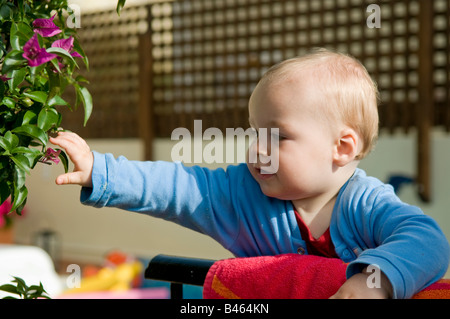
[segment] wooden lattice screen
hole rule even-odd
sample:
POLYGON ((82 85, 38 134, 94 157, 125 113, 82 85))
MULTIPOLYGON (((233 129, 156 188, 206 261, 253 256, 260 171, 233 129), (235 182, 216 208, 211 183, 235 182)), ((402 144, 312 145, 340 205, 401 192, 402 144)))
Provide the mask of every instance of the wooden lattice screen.
POLYGON ((432 32, 433 36, 431 37, 432 57, 433 57, 432 64, 433 71, 431 81, 433 85, 434 109, 434 124, 444 127, 448 133, 450 130, 450 1, 435 1, 433 6, 432 19, 433 23, 432 28, 432 32))
MULTIPOLYGON (((388 131, 418 129, 418 178, 423 199, 429 198, 429 132, 431 126, 440 126, 450 130, 450 0, 403 0, 389 1, 357 0, 289 0, 277 1, 255 0, 178 0, 125 9, 119 19, 114 11, 86 15, 82 17, 82 28, 79 33, 91 62, 90 89, 94 98, 94 114, 85 131, 87 137, 143 137, 148 140, 147 157, 151 158, 151 141, 153 137, 170 137, 172 130, 178 127, 192 129, 193 119, 203 119, 203 128, 248 127, 247 102, 253 88, 266 69, 281 60, 306 53, 313 47, 326 47, 350 53, 362 61, 379 85, 382 101, 380 108, 380 126, 388 131), (367 22, 376 11, 366 11, 371 4, 378 4, 380 28, 368 26, 367 22)), ((72 126, 82 124, 81 115, 73 120, 67 115, 72 126)))
MULTIPOLYGON (((142 7, 126 7, 119 18, 114 10, 83 15, 78 33, 90 61, 90 71, 86 73, 91 83, 89 88, 94 98, 95 111, 87 128, 82 128, 82 111, 65 115, 65 125, 90 137, 138 137, 139 72, 143 62, 139 60, 139 35, 148 34, 151 38, 148 58, 152 60, 151 75, 151 107, 156 136, 169 137, 172 130, 178 126, 188 127, 194 117, 206 119, 205 126, 228 127, 247 127, 247 101, 252 89, 264 71, 270 66, 284 59, 303 54, 313 47, 327 47, 351 53, 362 61, 379 84, 382 100, 380 107, 381 126, 393 130, 400 128, 406 130, 417 125, 414 111, 419 107, 419 63, 425 58, 420 56, 420 0, 379 1, 381 28, 371 28, 366 25, 370 13, 366 8, 375 1, 349 0, 319 0, 313 1, 291 0, 276 1, 250 0, 185 0, 172 2, 164 2, 142 7)), ((433 124, 450 129, 450 109, 449 105, 450 77, 450 1, 446 0, 425 1, 433 4, 430 57, 433 67, 432 75, 434 95, 433 124)))
MULTIPOLYGON (((80 27, 77 31, 81 44, 89 59, 89 70, 81 70, 90 83, 88 87, 93 97, 94 110, 86 127, 82 127, 84 114, 81 106, 76 112, 64 111, 63 116, 63 127, 77 132, 82 136, 92 138, 120 138, 139 137, 138 121, 139 117, 139 69, 140 65, 139 58, 139 35, 147 32, 148 26, 147 7, 131 7, 123 9, 119 18, 115 10, 85 14, 80 17, 80 27)), ((81 61, 79 67, 83 67, 81 61)))
POLYGON ((182 126, 190 128, 193 118, 206 120, 206 126, 226 127, 247 126, 247 100, 256 82, 268 67, 284 59, 303 54, 313 47, 327 47, 352 54, 362 61, 379 84, 382 100, 380 107, 381 126, 391 131, 400 128, 406 131, 416 126, 419 106, 420 64, 422 59, 432 59, 436 66, 434 71, 435 93, 434 125, 442 125, 449 128, 449 42, 449 1, 444 0, 432 1, 435 18, 432 33, 423 36, 433 38, 434 56, 420 57, 421 1, 382 1, 378 3, 380 10, 380 28, 372 28, 366 25, 371 13, 366 8, 375 1, 347 0, 288 1, 221 0, 209 1, 196 0, 157 4, 151 8, 153 48, 153 94, 152 105, 156 123, 156 136, 169 136, 174 127, 182 126))

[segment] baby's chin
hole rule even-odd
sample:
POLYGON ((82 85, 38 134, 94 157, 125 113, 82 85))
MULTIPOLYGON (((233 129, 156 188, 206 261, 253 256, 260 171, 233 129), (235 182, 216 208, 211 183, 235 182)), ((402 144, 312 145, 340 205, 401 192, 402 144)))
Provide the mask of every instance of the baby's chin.
POLYGON ((278 199, 283 200, 290 200, 290 197, 286 195, 280 187, 273 179, 276 179, 276 176, 272 176, 268 181, 255 178, 255 179, 258 183, 263 194, 269 197, 278 199))
POLYGON ((285 188, 284 188, 279 184, 275 182, 269 183, 262 181, 257 181, 263 194, 269 197, 287 201, 297 200, 302 197, 299 193, 295 192, 294 193, 290 192, 285 188))
POLYGON ((261 191, 264 192, 262 193, 268 197, 273 198, 280 200, 287 201, 293 200, 290 196, 286 196, 286 195, 279 191, 276 191, 272 189, 264 188, 266 187, 261 187, 261 191))

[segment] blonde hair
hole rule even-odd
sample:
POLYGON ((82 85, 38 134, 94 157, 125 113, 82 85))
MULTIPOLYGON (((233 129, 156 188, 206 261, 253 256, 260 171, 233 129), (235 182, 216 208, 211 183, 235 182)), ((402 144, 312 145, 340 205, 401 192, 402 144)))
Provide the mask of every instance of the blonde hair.
POLYGON ((373 148, 377 141, 379 120, 378 113, 378 105, 379 95, 377 85, 372 79, 364 66, 356 59, 346 54, 334 52, 329 50, 320 48, 314 50, 307 55, 286 60, 270 68, 262 77, 261 81, 272 81, 290 77, 307 68, 312 81, 318 80, 317 89, 322 91, 322 95, 326 98, 326 114, 321 114, 333 122, 340 121, 356 131, 362 140, 363 146, 357 157, 358 160, 367 156, 373 148))

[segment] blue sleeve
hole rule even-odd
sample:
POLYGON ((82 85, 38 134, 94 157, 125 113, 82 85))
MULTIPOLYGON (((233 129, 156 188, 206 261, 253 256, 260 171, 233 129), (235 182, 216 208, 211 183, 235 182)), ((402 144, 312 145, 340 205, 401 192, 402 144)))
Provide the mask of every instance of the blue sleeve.
POLYGON ((355 232, 362 241, 359 246, 365 248, 347 268, 347 276, 350 277, 354 274, 359 272, 368 265, 377 265, 389 279, 393 287, 395 298, 409 298, 424 288, 443 277, 447 269, 449 262, 450 250, 448 242, 444 234, 436 222, 430 217, 426 215, 417 207, 402 203, 388 186, 382 185, 368 192, 360 189, 360 193, 352 203, 355 214, 348 223, 356 226, 355 232))
POLYGON ((101 154, 94 152, 94 166, 92 176, 93 188, 83 188, 81 192, 81 203, 96 207, 115 207, 131 211, 142 213, 172 221, 185 227, 209 235, 218 241, 227 249, 233 244, 238 234, 238 215, 232 207, 230 185, 236 178, 235 174, 231 177, 227 171, 222 169, 212 170, 199 167, 187 167, 179 163, 165 162, 161 161, 151 162, 130 161, 123 157, 114 158, 111 154, 101 154))
POLYGON ((94 152, 94 166, 92 176, 93 188, 83 188, 81 192, 81 203, 96 207, 115 207, 164 219, 207 235, 219 242, 223 247, 238 257, 273 255, 296 252, 299 246, 304 246, 292 206, 290 202, 271 198, 263 194, 258 183, 254 180, 245 164, 231 165, 224 169, 212 170, 196 166, 186 167, 180 163, 164 162, 148 162, 130 161, 123 157, 114 158, 111 154, 101 154, 94 152))

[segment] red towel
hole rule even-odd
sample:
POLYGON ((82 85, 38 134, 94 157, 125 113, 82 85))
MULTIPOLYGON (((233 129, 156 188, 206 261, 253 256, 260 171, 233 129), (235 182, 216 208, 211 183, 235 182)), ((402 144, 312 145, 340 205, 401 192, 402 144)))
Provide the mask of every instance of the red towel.
POLYGON ((424 289, 415 295, 414 295, 412 299, 450 299, 450 279, 442 279, 437 282, 424 289))
MULTIPOLYGON (((346 281, 345 272, 347 265, 339 259, 307 255, 289 254, 284 255, 226 259, 218 261, 211 267, 205 279, 203 293, 204 299, 326 299, 335 294, 342 284, 346 281)), ((413 297, 419 299, 450 299, 450 280, 441 280, 425 289, 413 297)))

